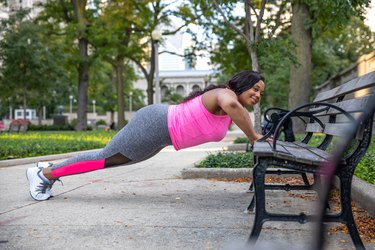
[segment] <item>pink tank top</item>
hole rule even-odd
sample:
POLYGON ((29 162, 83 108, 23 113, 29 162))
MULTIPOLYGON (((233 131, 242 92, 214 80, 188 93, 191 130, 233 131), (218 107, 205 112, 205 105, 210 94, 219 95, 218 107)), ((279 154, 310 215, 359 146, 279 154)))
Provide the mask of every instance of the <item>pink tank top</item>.
POLYGON ((216 115, 209 112, 204 106, 202 102, 202 96, 197 97, 179 105, 170 105, 168 112, 168 128, 172 143, 175 149, 177 150, 213 141, 219 141, 224 138, 232 121, 228 115, 216 115))

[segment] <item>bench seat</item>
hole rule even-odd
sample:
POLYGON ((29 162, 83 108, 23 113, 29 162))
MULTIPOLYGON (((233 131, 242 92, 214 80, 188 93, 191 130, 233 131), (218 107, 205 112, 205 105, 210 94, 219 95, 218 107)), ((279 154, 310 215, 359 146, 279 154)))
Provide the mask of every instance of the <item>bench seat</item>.
MULTIPOLYGON (((317 166, 325 162, 329 161, 332 156, 331 154, 323 150, 308 145, 303 143, 297 142, 291 142, 277 141, 276 150, 273 150, 272 143, 268 142, 256 142, 253 151, 254 156, 259 157, 272 157, 279 160, 289 160, 297 163, 301 163, 309 165, 313 165, 317 166)), ((341 164, 345 164, 345 160, 342 160, 341 164)))

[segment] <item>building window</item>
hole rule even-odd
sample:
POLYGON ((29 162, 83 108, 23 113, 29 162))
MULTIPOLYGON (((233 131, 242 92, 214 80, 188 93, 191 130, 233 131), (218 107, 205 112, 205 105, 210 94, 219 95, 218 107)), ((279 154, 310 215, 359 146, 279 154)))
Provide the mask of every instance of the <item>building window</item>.
POLYGON ((176 89, 176 92, 182 96, 184 97, 185 95, 185 89, 182 85, 178 85, 176 89))
POLYGON ((198 85, 193 85, 192 89, 192 93, 193 92, 201 91, 201 87, 198 85))
POLYGON ((164 98, 165 97, 168 90, 168 87, 164 85, 161 87, 161 97, 164 98))

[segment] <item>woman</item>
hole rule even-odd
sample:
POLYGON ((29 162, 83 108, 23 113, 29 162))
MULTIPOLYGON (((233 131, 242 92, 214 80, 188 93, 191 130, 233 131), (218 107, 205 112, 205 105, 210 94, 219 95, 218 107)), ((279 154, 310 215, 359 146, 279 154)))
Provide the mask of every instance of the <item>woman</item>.
POLYGON ((47 200, 52 196, 51 189, 55 180, 63 176, 78 174, 114 166, 135 163, 148 159, 156 154, 166 146, 171 145, 177 150, 213 141, 219 141, 223 139, 232 121, 245 133, 251 144, 263 136, 256 133, 253 127, 246 108, 253 106, 258 103, 265 88, 262 76, 258 73, 253 71, 242 71, 229 80, 228 86, 214 86, 199 92, 195 92, 178 105, 169 105, 159 104, 147 106, 139 110, 133 119, 124 128, 119 131, 103 150, 96 152, 84 153, 58 164, 38 162, 37 167, 29 168, 26 173, 29 184, 31 197, 38 201, 47 200))

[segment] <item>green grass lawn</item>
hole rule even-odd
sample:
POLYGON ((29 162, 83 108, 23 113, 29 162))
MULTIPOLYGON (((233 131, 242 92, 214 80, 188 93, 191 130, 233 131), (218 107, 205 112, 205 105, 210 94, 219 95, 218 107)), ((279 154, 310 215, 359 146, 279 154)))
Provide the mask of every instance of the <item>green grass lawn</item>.
POLYGON ((0 160, 12 159, 55 154, 100 148, 104 147, 114 135, 117 132, 99 131, 92 131, 82 132, 68 131, 50 132, 48 131, 38 132, 31 131, 26 133, 0 133, 0 160))

